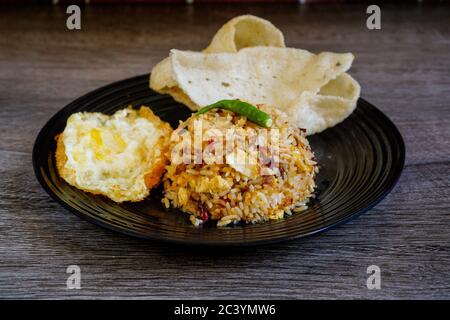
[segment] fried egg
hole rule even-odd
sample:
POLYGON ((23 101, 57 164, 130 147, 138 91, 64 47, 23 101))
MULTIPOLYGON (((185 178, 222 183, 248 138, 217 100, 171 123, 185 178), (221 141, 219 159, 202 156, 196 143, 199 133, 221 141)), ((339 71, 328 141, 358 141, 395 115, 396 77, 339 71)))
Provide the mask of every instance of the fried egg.
POLYGON ((130 107, 118 111, 111 116, 100 113, 82 112, 73 114, 68 118, 66 126, 63 132, 57 136, 56 163, 59 174, 65 181, 79 189, 95 194, 101 194, 119 203, 126 201, 140 201, 149 195, 150 189, 159 183, 168 159, 166 154, 172 130, 169 124, 160 119, 147 107, 142 106, 139 110, 135 110, 130 107))

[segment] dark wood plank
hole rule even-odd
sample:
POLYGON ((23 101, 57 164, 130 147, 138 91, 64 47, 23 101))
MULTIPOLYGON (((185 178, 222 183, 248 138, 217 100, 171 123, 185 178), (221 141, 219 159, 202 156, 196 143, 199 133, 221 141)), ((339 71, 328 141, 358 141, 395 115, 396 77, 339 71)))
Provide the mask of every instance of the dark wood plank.
POLYGON ((2 137, 0 144, 0 297, 29 298, 243 298, 450 298, 450 233, 446 230, 449 224, 450 138, 450 7, 430 6, 382 7, 382 31, 368 31, 365 26, 365 6, 326 7, 248 6, 178 6, 174 9, 166 6, 112 7, 87 7, 83 12, 83 29, 79 33, 65 30, 64 7, 2 7, 0 15, 0 130, 2 137), (407 164, 399 183, 392 193, 371 211, 354 221, 313 238, 251 249, 221 249, 210 251, 136 240, 94 226, 70 214, 50 199, 35 180, 31 163, 31 150, 36 134, 51 115, 75 98, 86 92, 115 80, 145 73, 173 47, 196 50, 204 47, 215 30, 229 17, 248 12, 268 18, 282 29, 289 45, 313 50, 352 51, 357 56, 351 72, 363 86, 363 96, 387 113, 399 127, 405 139, 407 150, 407 164), (67 290, 65 268, 73 263, 82 267, 82 291, 67 290), (373 263, 382 268, 382 290, 366 289, 366 268, 373 263))

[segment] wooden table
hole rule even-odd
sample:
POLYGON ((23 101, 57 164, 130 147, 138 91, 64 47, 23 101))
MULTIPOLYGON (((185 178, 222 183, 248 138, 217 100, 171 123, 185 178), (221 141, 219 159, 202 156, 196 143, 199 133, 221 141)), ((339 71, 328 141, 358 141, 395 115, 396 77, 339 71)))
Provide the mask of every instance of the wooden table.
POLYGON ((0 8, 0 248, 0 298, 9 298, 353 298, 450 298, 450 153, 450 8, 442 6, 382 6, 382 30, 369 31, 366 27, 365 6, 198 6, 87 7, 82 9, 82 31, 68 31, 65 26, 65 6, 0 8), (361 83, 363 96, 377 106, 395 122, 405 138, 407 152, 406 165, 399 183, 388 197, 368 213, 353 221, 316 237, 257 248, 205 250, 142 241, 108 231, 81 220, 52 201, 38 184, 33 174, 31 152, 34 140, 39 130, 51 116, 69 102, 88 91, 117 80, 148 72, 172 47, 197 50, 204 47, 217 28, 230 17, 249 12, 270 19, 284 32, 288 45, 315 51, 351 51, 357 56, 350 73, 361 83), (66 268, 70 265, 80 265, 82 275, 81 290, 68 290, 66 268), (381 268, 381 290, 368 290, 366 268, 373 263, 381 268))

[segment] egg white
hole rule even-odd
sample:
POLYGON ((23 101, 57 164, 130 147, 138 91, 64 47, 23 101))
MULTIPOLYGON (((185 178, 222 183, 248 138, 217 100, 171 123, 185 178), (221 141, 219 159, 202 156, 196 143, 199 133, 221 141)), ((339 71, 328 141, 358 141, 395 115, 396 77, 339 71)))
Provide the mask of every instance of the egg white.
POLYGON ((118 111, 111 116, 99 113, 90 113, 86 112, 76 113, 70 116, 62 136, 66 160, 63 170, 63 178, 70 184, 80 189, 97 194, 102 194, 117 202, 142 200, 149 192, 145 179, 153 163, 161 154, 160 137, 166 133, 160 129, 160 124, 140 116, 137 111, 129 108, 118 111))

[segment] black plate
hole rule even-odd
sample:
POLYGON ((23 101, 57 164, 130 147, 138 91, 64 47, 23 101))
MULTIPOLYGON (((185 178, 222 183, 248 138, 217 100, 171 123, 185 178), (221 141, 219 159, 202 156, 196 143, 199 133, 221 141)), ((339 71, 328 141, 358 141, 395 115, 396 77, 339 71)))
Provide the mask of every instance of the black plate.
POLYGON ((380 111, 363 99, 359 99, 357 109, 342 123, 321 133, 308 137, 321 169, 317 178, 317 197, 306 211, 290 216, 283 220, 253 225, 240 225, 232 227, 216 228, 212 223, 199 228, 190 225, 188 215, 175 210, 166 211, 160 203, 161 189, 153 190, 149 198, 139 203, 127 203, 119 205, 104 197, 91 195, 72 187, 60 179, 56 171, 54 153, 56 147, 54 137, 64 129, 68 116, 78 111, 96 111, 110 114, 121 108, 131 105, 138 107, 143 104, 151 107, 156 114, 173 126, 190 115, 190 111, 184 106, 176 102, 169 96, 157 94, 148 88, 148 74, 114 83, 87 94, 68 105, 51 118, 38 135, 33 149, 33 163, 36 175, 43 188, 58 202, 71 212, 96 224, 129 235, 147 239, 153 239, 186 244, 219 245, 249 245, 267 243, 308 236, 322 232, 358 216, 371 208, 387 195, 400 176, 404 163, 405 152, 402 137, 393 123, 380 111))

